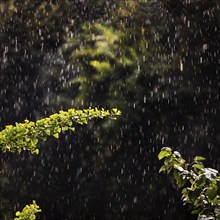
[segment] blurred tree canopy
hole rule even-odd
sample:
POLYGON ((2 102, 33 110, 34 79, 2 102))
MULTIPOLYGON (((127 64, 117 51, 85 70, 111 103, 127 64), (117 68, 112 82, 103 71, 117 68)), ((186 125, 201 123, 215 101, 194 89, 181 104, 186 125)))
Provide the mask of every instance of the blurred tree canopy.
POLYGON ((24 153, 22 161, 11 155, 3 156, 1 160, 3 171, 1 175, 1 208, 7 216, 13 212, 6 204, 15 202, 19 208, 32 199, 26 194, 31 189, 45 215, 42 219, 71 219, 75 218, 84 219, 89 218, 104 219, 190 219, 188 210, 181 206, 172 184, 164 182, 164 176, 157 176, 160 165, 157 161, 157 153, 162 146, 173 146, 189 157, 200 154, 206 156, 208 165, 219 169, 219 153, 218 146, 220 142, 219 113, 219 80, 220 4, 218 0, 148 0, 110 0, 38 1, 1 1, 0 36, 1 60, 0 91, 1 113, 0 126, 27 119, 35 119, 49 114, 59 109, 95 106, 109 108, 118 107, 123 113, 123 119, 116 121, 95 122, 97 129, 93 130, 89 125, 86 132, 77 132, 74 140, 64 135, 58 145, 51 140, 47 149, 43 149, 38 159, 24 153), (17 193, 17 198, 13 201, 12 192, 17 193))

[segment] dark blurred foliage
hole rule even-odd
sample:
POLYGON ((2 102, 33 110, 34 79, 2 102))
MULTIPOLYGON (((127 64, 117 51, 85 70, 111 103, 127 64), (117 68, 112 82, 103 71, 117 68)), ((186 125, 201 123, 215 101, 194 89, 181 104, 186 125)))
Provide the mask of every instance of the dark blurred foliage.
POLYGON ((0 79, 1 127, 25 119, 36 119, 56 111, 70 107, 81 108, 92 106, 109 108, 116 107, 123 112, 123 116, 114 122, 106 120, 91 123, 86 127, 78 126, 74 135, 69 134, 63 135, 59 141, 49 140, 46 147, 42 148, 40 155, 35 157, 25 152, 20 155, 3 154, 1 161, 1 205, 2 219, 7 219, 15 210, 35 199, 43 211, 39 219, 195 219, 190 214, 189 208, 181 206, 180 195, 172 181, 162 174, 157 174, 161 164, 157 161, 157 154, 162 146, 170 146, 180 151, 187 159, 199 154, 207 158, 207 165, 219 169, 219 152, 218 147, 220 140, 219 115, 219 82, 220 3, 216 0, 171 0, 151 1, 115 0, 107 1, 97 0, 89 1, 83 0, 67 1, 26 1, 1 1, 0 31, 1 47, 1 72, 0 79))

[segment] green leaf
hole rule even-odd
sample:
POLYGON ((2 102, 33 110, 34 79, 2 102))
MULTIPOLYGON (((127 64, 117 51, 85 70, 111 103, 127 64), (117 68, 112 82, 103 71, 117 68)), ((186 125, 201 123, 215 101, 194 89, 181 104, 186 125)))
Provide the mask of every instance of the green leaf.
POLYGON ((59 138, 59 133, 56 133, 52 135, 56 138, 59 138))
POLYGON ((192 203, 194 203, 196 199, 200 196, 201 190, 202 189, 198 189, 197 187, 197 189, 189 191, 188 195, 189 197, 189 201, 190 199, 192 203))
POLYGON ((79 119, 78 122, 80 124, 87 124, 88 122, 86 118, 84 117, 83 117, 79 119))
POLYGON ((45 141, 47 140, 47 137, 41 137, 42 140, 45 141))
POLYGON ((15 214, 16 216, 20 216, 21 212, 19 211, 18 210, 15 214))
POLYGON ((69 129, 68 126, 66 126, 62 127, 63 132, 64 131, 67 131, 69 129))
POLYGON ((170 165, 168 166, 173 167, 174 158, 171 154, 171 156, 167 156, 164 162, 165 165, 170 165))
POLYGON ((158 158, 160 160, 171 155, 171 152, 166 150, 167 149, 163 150, 159 153, 158 158))
POLYGON ((194 161, 198 162, 196 161, 202 161, 207 160, 205 158, 200 156, 196 156, 194 159, 194 161))
POLYGON ((39 149, 37 149, 33 152, 38 155, 39 153, 39 149))
POLYGON ((174 168, 181 172, 183 172, 184 171, 183 166, 182 168, 179 164, 175 164, 174 162, 174 168))
POLYGON ((163 172, 163 171, 167 170, 167 166, 165 165, 161 166, 161 167, 159 171, 159 173, 163 172))
POLYGON ((51 135, 51 133, 50 129, 45 129, 44 131, 47 135, 51 135))
POLYGON ((186 179, 183 179, 182 175, 181 174, 181 173, 176 170, 175 170, 173 174, 176 181, 178 187, 181 188, 185 185, 186 181, 186 179))
POLYGON ((90 61, 90 65, 92 66, 100 72, 109 70, 110 68, 110 64, 109 63, 104 61, 105 62, 96 61, 98 60, 92 60, 94 61, 90 61))
POLYGON ((173 174, 176 181, 178 183, 181 179, 180 173, 176 170, 175 170, 173 174))
POLYGON ((215 197, 212 201, 213 204, 218 205, 220 204, 220 196, 218 199, 218 195, 217 197, 215 197))
POLYGON ((213 187, 209 187, 206 191, 206 193, 209 199, 213 200, 217 195, 217 188, 213 187))
POLYGON ((69 127, 69 131, 70 130, 74 132, 75 131, 75 127, 69 127))
POLYGON ((200 188, 206 185, 206 178, 203 174, 202 176, 200 176, 196 182, 198 188, 199 186, 200 188))
POLYGON ((195 168, 199 170, 203 169, 205 167, 203 166, 205 165, 201 164, 195 163, 197 164, 193 164, 193 168, 195 168))
POLYGON ((193 214, 198 214, 200 212, 198 210, 194 210, 190 213, 193 214))

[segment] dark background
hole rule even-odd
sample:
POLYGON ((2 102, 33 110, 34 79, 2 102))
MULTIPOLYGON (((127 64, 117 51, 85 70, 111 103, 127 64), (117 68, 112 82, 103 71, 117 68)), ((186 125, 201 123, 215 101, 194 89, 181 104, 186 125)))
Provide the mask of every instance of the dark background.
POLYGON ((29 0, 19 1, 0 1, 0 127, 4 130, 5 125, 21 122, 25 119, 35 120, 49 115, 61 109, 95 107, 111 108, 116 107, 122 111, 122 116, 116 121, 106 120, 96 120, 83 127, 76 124, 76 134, 64 133, 58 141, 51 138, 45 143, 40 143, 40 154, 36 156, 26 152, 20 154, 1 153, 0 200, 1 219, 7 220, 13 218, 14 212, 35 199, 42 209, 39 219, 67 220, 78 219, 129 219, 134 220, 197 219, 190 214, 190 207, 182 205, 180 192, 176 187, 172 178, 158 172, 162 162, 158 162, 157 155, 163 146, 168 146, 181 152, 189 162, 194 156, 199 155, 206 157, 206 165, 219 170, 220 116, 219 92, 220 84, 219 76, 220 66, 220 4, 218 0, 157 0, 153 1, 115 0, 79 0, 33 1, 29 0))

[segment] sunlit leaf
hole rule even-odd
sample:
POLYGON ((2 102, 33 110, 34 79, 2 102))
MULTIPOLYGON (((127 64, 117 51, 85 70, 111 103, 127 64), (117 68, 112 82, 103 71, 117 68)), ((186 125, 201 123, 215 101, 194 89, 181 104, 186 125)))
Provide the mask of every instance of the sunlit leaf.
POLYGON ((168 167, 164 165, 159 169, 159 173, 165 171, 167 168, 168 167))
POLYGON ((159 153, 158 158, 160 160, 171 155, 171 152, 167 151, 168 150, 163 150, 159 153))
POLYGON ((204 165, 202 164, 193 164, 193 168, 199 169, 200 170, 204 168, 204 165))
POLYGON ((59 133, 56 133, 52 135, 56 138, 59 138, 59 133))
POLYGON ((196 156, 194 159, 194 161, 202 161, 207 160, 205 158, 200 156, 196 156))

